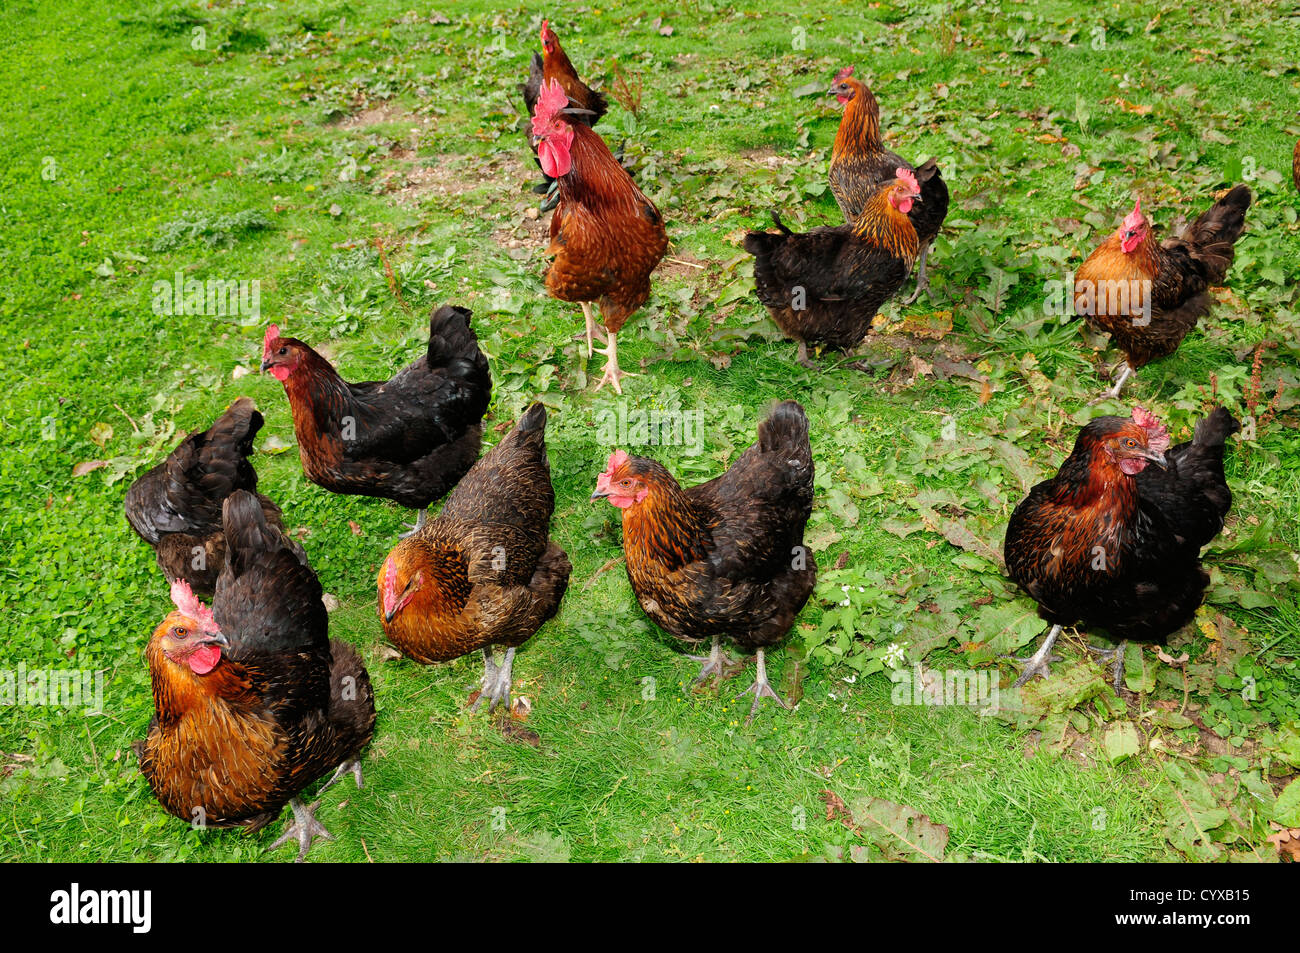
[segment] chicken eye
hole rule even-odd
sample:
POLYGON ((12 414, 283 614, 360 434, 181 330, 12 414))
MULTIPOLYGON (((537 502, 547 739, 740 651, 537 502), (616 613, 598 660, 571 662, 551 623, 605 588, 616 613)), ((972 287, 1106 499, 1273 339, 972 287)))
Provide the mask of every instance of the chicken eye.
POLYGON ((278 352, 278 355, 282 356, 287 355, 287 347, 281 347, 278 352))
POLYGON ((1124 441, 1124 446, 1128 449, 1132 449, 1136 448, 1137 444, 1135 439, 1131 438, 1126 438, 1124 441))
POLYGON ((174 636, 179 639, 183 639, 187 637, 189 631, 184 627, 176 627, 173 631, 174 636))

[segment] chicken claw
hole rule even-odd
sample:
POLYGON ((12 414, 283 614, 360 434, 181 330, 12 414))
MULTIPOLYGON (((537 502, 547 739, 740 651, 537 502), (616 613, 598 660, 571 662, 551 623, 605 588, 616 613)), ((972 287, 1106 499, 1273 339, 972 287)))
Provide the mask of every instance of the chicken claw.
POLYGON ((700 686, 711 678, 721 680, 732 676, 739 669, 740 664, 729 659, 722 650, 719 637, 714 636, 710 653, 702 656, 688 655, 688 659, 703 663, 700 672, 692 681, 692 688, 700 686))
POLYGON ((923 291, 928 291, 928 279, 926 275, 926 260, 930 246, 927 245, 920 253, 917 269, 917 273, 915 289, 911 295, 902 301, 902 305, 909 305, 916 301, 923 291))
POLYGON ((737 701, 751 693, 755 696, 749 715, 745 722, 747 726, 751 723, 757 713, 762 701, 765 697, 773 699, 784 708, 789 709, 789 705, 772 689, 768 681, 766 672, 764 650, 760 648, 757 652, 757 669, 755 681, 750 687, 736 697, 737 701))
POLYGON ((1017 688, 1021 687, 1036 675, 1045 679, 1050 677, 1050 664, 1061 659, 1057 656, 1051 656, 1050 652, 1061 632, 1063 627, 1055 624, 1045 639, 1039 650, 1030 658, 1020 658, 1012 656, 1002 656, 1025 664, 1020 676, 1012 686, 1017 688))
POLYGON ((492 657, 492 650, 490 646, 482 648, 485 669, 479 694, 471 706, 471 712, 477 711, 485 698, 489 701, 489 714, 499 705, 503 703, 507 713, 510 709, 510 704, 513 660, 516 648, 509 648, 502 664, 498 667, 492 657))
POLYGON ((1088 402, 1088 406, 1092 406, 1109 399, 1118 399, 1122 388, 1127 379, 1132 373, 1132 369, 1125 361, 1122 365, 1123 369, 1115 383, 1112 387, 1104 391, 1097 397, 1088 402))
POLYGON ((1116 696, 1120 695, 1123 682, 1123 677, 1126 641, 1121 641, 1114 649, 1102 649, 1090 646, 1088 647, 1089 651, 1097 655, 1101 661, 1113 660, 1112 671, 1112 683, 1116 696))
POLYGON ((419 532, 425 524, 427 520, 427 510, 423 508, 417 511, 417 521, 413 524, 405 523, 401 525, 409 527, 409 531, 404 533, 399 534, 399 538, 406 538, 419 532))
POLYGON ((303 862, 315 838, 319 837, 333 841, 335 837, 327 831, 315 817, 314 812, 319 806, 319 800, 306 807, 300 799, 295 797, 289 802, 295 818, 280 837, 271 845, 270 850, 277 850, 292 838, 297 841, 300 849, 295 862, 303 862))
POLYGON ((353 775, 357 789, 362 789, 363 781, 360 759, 341 762, 333 775, 320 789, 317 793, 318 797, 340 780, 344 774, 349 772, 353 775))

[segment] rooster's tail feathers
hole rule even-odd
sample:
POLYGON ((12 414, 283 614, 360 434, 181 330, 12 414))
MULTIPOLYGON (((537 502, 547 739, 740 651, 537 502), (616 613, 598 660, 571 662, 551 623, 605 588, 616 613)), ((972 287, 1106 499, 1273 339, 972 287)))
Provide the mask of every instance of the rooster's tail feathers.
POLYGON ((234 402, 209 430, 209 441, 216 437, 228 435, 238 449, 241 455, 246 457, 252 453, 254 437, 264 425, 264 419, 250 398, 242 397, 234 402))
POLYGON ((547 415, 545 406, 540 402, 534 402, 519 419, 515 427, 521 432, 544 430, 547 422, 547 415))

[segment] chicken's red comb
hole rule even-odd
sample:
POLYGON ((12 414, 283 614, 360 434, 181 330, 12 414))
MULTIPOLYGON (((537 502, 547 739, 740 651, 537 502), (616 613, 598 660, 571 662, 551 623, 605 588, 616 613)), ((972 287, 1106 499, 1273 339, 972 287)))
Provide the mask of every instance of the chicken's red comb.
POLYGON ((1136 425, 1142 428, 1148 434, 1148 448, 1162 453, 1169 447, 1170 438, 1167 430, 1155 415, 1136 405, 1132 412, 1132 419, 1136 425))
POLYGON ((628 462, 629 456, 624 450, 618 449, 611 454, 608 459, 606 472, 610 474, 614 473, 628 462))
POLYGON ((263 360, 269 359, 273 344, 280 336, 279 326, 273 323, 267 329, 264 338, 264 345, 263 360))
POLYGON ((1124 229, 1133 229, 1139 227, 1145 220, 1140 208, 1140 196, 1136 201, 1133 209, 1124 220, 1123 225, 1124 229))
POLYGON ((391 609, 396 600, 397 595, 398 571, 394 560, 391 556, 386 559, 382 594, 385 611, 391 609))
POLYGON ((834 78, 834 82, 839 82, 844 80, 853 75, 855 67, 850 65, 838 71, 834 78))
POLYGON ((568 107, 569 103, 568 97, 558 80, 552 79, 548 82, 543 84, 536 103, 535 111, 532 121, 533 134, 540 137, 547 131, 547 127, 553 122, 562 110, 568 107))
POLYGON ((218 634, 220 630, 216 622, 211 609, 203 604, 193 593, 191 587, 185 579, 178 579, 172 583, 170 591, 171 598, 178 610, 195 622, 204 633, 211 634, 218 634))
POLYGON ((549 26, 549 20, 543 20, 540 32, 540 37, 543 43, 545 43, 548 33, 551 32, 549 26))
POLYGON ((920 187, 913 172, 907 169, 901 167, 895 170, 897 178, 905 183, 912 192, 920 194, 920 187))

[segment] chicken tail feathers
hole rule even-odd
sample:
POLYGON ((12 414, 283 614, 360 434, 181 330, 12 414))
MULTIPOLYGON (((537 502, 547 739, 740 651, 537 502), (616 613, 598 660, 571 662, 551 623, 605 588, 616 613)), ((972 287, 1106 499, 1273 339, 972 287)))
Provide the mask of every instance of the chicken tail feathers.
POLYGON ((1207 277, 1212 284, 1222 283, 1234 257, 1234 246, 1244 229, 1246 212, 1252 202, 1252 193, 1246 185, 1240 183, 1192 223, 1181 238, 1191 246, 1193 256, 1208 267, 1207 277))
POLYGON ((515 427, 521 432, 544 430, 547 422, 547 415, 545 406, 540 402, 534 402, 519 419, 515 427))
POLYGON ((259 554, 277 549, 284 544, 284 538, 278 529, 269 525, 260 501, 254 494, 244 490, 236 490, 227 497, 223 504, 223 531, 226 537, 228 549, 228 558, 236 576, 242 575, 259 554))
POLYGON ((1210 448, 1223 447, 1230 436, 1241 430, 1241 425, 1237 419, 1232 416, 1226 408, 1218 406, 1208 415, 1196 423, 1193 440, 1194 445, 1210 448))
POLYGON ((811 457, 809 438, 809 423, 804 410, 797 401, 786 401, 777 405, 758 429, 759 447, 764 452, 779 452, 789 454, 801 460, 811 457))

